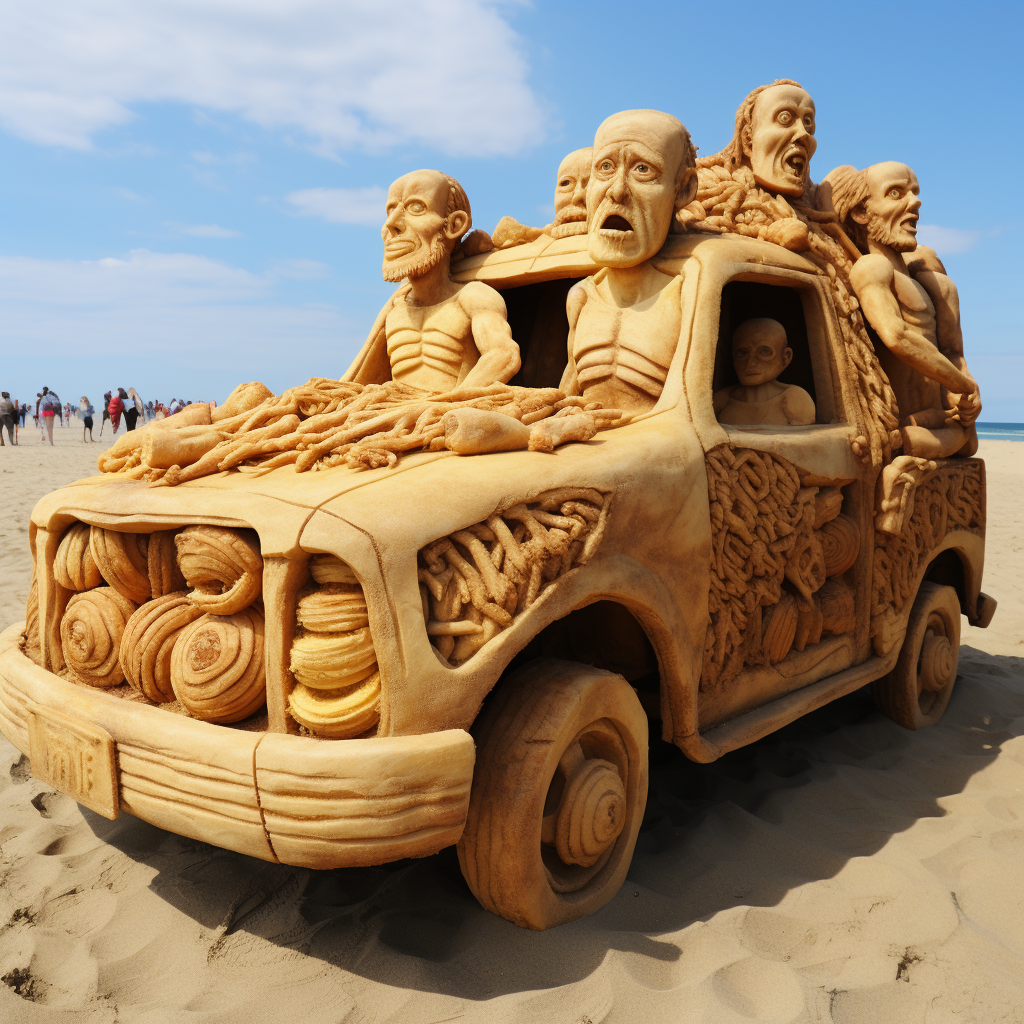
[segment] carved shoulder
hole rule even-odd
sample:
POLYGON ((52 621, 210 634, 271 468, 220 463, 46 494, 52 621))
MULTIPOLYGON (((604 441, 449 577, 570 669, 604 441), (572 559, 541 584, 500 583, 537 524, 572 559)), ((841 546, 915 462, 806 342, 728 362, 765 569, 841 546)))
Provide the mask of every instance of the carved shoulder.
POLYGON ((466 314, 472 317, 485 313, 495 313, 507 319, 507 309, 503 298, 497 290, 483 282, 473 281, 466 284, 458 293, 459 302, 466 314))
POLYGON ((587 300, 587 292, 585 287, 586 279, 580 281, 572 287, 568 293, 566 303, 566 308, 567 316, 570 328, 574 327, 587 300))
POLYGON ((904 253, 904 259, 911 274, 915 276, 922 271, 932 271, 945 275, 947 270, 933 248, 921 245, 911 253, 904 253))
POLYGON ((858 295, 863 288, 875 286, 891 287, 895 276, 895 270, 885 257, 877 254, 868 254, 860 258, 854 265, 850 273, 850 281, 858 295))

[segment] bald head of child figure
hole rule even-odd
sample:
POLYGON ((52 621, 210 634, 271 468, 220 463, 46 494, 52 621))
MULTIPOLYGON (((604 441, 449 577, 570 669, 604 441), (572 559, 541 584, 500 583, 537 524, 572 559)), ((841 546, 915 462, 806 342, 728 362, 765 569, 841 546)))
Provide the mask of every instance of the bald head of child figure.
POLYGON ((755 318, 743 322, 733 334, 732 343, 733 364, 739 383, 714 393, 714 408, 719 422, 734 425, 805 425, 815 423, 815 409, 813 401, 807 391, 795 385, 781 383, 777 379, 794 359, 784 326, 778 321, 768 318, 755 318))

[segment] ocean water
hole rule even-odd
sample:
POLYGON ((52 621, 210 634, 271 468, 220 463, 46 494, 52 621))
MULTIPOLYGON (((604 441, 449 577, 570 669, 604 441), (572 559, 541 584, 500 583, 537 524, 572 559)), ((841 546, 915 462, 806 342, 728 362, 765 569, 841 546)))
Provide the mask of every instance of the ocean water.
POLYGON ((984 423, 978 422, 976 426, 979 439, 1024 441, 1024 423, 984 423))

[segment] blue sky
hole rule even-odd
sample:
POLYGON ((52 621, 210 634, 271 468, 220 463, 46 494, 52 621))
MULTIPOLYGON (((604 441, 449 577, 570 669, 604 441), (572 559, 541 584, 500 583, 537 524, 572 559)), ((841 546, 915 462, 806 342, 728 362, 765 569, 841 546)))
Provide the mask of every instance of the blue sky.
POLYGON ((485 2, 481 0, 187 0, 58 0, 36 5, 4 0, 0 37, 0 210, 0 373, 3 389, 27 399, 47 383, 66 399, 134 385, 145 397, 223 398, 238 381, 260 379, 276 391, 315 375, 341 375, 391 289, 380 278, 383 191, 394 177, 419 166, 437 167, 459 178, 471 196, 475 225, 490 229, 504 213, 540 225, 550 216, 555 171, 562 154, 589 143, 600 120, 618 109, 653 106, 681 117, 704 155, 727 143, 736 106, 751 88, 780 76, 800 80, 816 100, 818 147, 811 174, 818 181, 836 164, 899 159, 914 167, 922 184, 922 238, 938 249, 960 290, 968 362, 981 384, 985 421, 1024 421, 1024 364, 1018 303, 1024 275, 1011 240, 1020 229, 1022 15, 1019 4, 886 3, 777 5, 759 4, 485 2))

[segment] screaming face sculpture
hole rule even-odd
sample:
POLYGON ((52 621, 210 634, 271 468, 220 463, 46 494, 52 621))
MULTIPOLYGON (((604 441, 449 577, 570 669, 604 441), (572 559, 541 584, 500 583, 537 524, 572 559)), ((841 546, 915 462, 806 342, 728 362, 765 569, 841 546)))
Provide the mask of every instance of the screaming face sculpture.
POLYGON ((665 242, 676 210, 690 201, 695 191, 696 179, 688 136, 676 118, 656 111, 627 111, 609 117, 600 127, 595 138, 593 166, 587 192, 589 254, 599 265, 611 268, 625 268, 637 266, 655 255, 665 242))
POLYGON ((755 100, 748 125, 744 131, 743 146, 757 183, 770 192, 801 197, 809 180, 809 165, 816 148, 814 102, 806 91, 795 85, 782 83, 763 90, 755 100))
POLYGON ((861 207, 851 212, 851 217, 865 229, 868 237, 899 252, 912 252, 917 246, 917 226, 921 204, 919 183, 915 174, 906 164, 895 162, 884 162, 868 167, 865 177, 868 193, 861 207))
POLYGON ((559 238, 585 233, 587 229, 586 193, 590 177, 593 149, 587 147, 568 154, 562 161, 559 167, 554 199, 555 217, 548 231, 553 237, 559 238))

